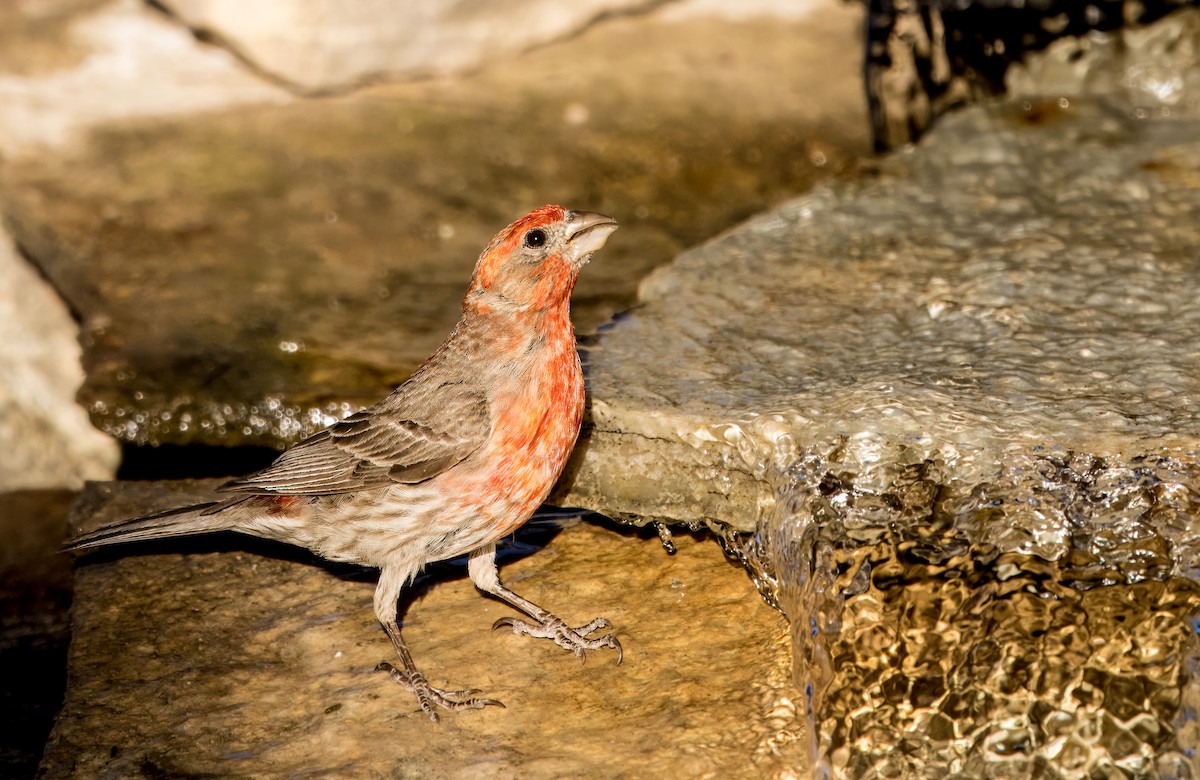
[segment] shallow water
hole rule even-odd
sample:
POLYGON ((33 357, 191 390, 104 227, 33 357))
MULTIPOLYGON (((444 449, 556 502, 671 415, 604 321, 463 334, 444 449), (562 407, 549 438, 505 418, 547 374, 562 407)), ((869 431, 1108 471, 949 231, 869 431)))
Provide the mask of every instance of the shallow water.
POLYGON ((1045 778, 1200 777, 1200 637, 1199 533, 1191 521, 1199 504, 1197 469, 1168 456, 1106 459, 1043 451, 1013 455, 984 479, 967 484, 947 476, 955 465, 936 458, 878 458, 878 445, 868 437, 820 454, 809 451, 778 476, 778 501, 761 525, 781 607, 791 619, 797 681, 806 694, 809 731, 819 776, 865 778, 1045 778))

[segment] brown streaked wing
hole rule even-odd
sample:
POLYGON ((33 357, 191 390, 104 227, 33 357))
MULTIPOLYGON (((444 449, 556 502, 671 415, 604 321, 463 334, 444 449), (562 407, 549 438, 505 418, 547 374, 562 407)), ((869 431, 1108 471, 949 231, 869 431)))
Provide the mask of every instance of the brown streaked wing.
POLYGON ((456 384, 430 385, 407 382, 378 404, 350 416, 285 451, 269 468, 221 486, 224 491, 284 495, 321 495, 352 492, 402 483, 414 484, 428 480, 459 463, 478 448, 490 435, 491 427, 486 399, 480 391, 456 384))

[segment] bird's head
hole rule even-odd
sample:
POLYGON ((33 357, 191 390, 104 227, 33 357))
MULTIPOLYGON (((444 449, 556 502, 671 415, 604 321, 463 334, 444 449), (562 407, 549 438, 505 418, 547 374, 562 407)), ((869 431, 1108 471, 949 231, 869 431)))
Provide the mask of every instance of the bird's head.
POLYGON ((542 311, 563 305, 568 301, 580 270, 594 252, 603 247, 608 237, 617 227, 617 222, 610 217, 590 212, 567 210, 560 206, 546 205, 531 212, 499 232, 478 259, 464 308, 487 309, 499 311, 542 311))

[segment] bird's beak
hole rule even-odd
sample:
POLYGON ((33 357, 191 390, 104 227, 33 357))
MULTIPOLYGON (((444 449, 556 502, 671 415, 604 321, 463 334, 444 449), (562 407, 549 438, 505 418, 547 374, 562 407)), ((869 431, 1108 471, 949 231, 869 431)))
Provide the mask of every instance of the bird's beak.
POLYGON ((591 254, 603 247, 609 235, 618 228, 618 224, 613 218, 593 212, 570 211, 566 226, 566 234, 567 242, 566 259, 577 267, 587 262, 591 254))

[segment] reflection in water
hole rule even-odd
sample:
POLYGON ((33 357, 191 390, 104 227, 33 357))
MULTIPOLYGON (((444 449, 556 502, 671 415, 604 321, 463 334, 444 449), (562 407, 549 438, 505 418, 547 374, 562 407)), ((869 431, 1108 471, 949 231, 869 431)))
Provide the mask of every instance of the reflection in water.
POLYGON ((1100 458, 1042 451, 1007 453, 1002 464, 965 463, 951 447, 940 456, 926 457, 867 435, 799 454, 787 467, 774 466, 778 502, 761 518, 759 535, 772 571, 760 578, 791 619, 798 682, 807 695, 809 730, 820 776, 852 778, 1046 778, 1200 777, 1200 581, 1199 469, 1169 457, 1100 458))

